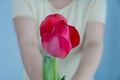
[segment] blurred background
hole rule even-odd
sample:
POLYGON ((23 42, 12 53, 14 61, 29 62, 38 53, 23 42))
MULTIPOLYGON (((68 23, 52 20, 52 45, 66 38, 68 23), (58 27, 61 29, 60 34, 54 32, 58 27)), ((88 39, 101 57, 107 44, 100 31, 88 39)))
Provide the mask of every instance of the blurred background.
MULTIPOLYGON (((20 54, 18 45, 15 31, 13 26, 12 15, 12 5, 11 0, 0 0, 0 80, 23 80, 23 73, 24 69, 22 63, 20 54)), ((108 4, 108 10, 106 22, 105 31, 104 42, 105 46, 104 48, 102 60, 100 64, 99 68, 95 76, 95 80, 120 80, 120 0, 107 0, 108 4)))
POLYGON ((11 0, 0 0, 0 80, 23 80, 23 67, 19 51, 17 40, 15 31, 13 26, 12 15, 12 4, 11 0))

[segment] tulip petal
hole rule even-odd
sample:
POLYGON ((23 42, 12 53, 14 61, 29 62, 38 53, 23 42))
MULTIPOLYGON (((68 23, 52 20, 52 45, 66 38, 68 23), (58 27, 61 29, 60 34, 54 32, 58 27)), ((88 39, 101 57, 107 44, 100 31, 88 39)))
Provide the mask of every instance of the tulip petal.
POLYGON ((44 22, 43 20, 40 26, 40 34, 41 36, 46 33, 50 33, 52 30, 55 24, 62 20, 67 23, 66 19, 61 15, 59 14, 50 14, 52 15, 48 15, 45 19, 44 22))
POLYGON ((46 51, 51 55, 55 57, 63 58, 67 56, 70 51, 71 47, 70 43, 67 39, 62 36, 58 35, 52 36, 48 34, 46 34, 42 36, 42 45, 45 50, 46 51))
POLYGON ((69 26, 70 34, 70 38, 71 36, 70 40, 72 45, 72 48, 75 48, 80 42, 80 37, 78 32, 74 26, 69 26))
POLYGON ((52 20, 47 21, 49 22, 45 21, 42 21, 40 28, 40 34, 41 36, 46 33, 51 33, 51 32, 53 28, 54 27, 53 22, 52 20))
POLYGON ((58 22, 53 29, 53 33, 51 34, 57 34, 63 36, 67 39, 69 40, 70 39, 69 30, 69 26, 66 24, 68 23, 66 23, 62 20, 58 22))

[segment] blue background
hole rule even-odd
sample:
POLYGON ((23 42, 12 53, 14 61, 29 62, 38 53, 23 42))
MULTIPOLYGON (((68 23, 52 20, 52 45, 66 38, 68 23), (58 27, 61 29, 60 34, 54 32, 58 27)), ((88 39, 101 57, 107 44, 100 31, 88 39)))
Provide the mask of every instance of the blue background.
MULTIPOLYGON (((0 0, 0 80, 23 80, 23 67, 20 54, 17 40, 15 31, 13 26, 12 15, 12 5, 10 0, 0 0)), ((98 80, 120 80, 120 45, 120 35, 119 37, 120 31, 120 0, 108 0, 108 5, 107 22, 105 28, 105 35, 104 42, 105 44, 104 51, 101 63, 100 64, 99 68, 95 76, 95 79, 98 80)))
POLYGON ((0 80, 23 80, 23 76, 22 71, 23 73, 23 67, 22 62, 20 56, 19 50, 17 42, 16 34, 13 26, 12 17, 12 13, 11 9, 12 9, 11 5, 12 5, 10 0, 0 0, 0 80))

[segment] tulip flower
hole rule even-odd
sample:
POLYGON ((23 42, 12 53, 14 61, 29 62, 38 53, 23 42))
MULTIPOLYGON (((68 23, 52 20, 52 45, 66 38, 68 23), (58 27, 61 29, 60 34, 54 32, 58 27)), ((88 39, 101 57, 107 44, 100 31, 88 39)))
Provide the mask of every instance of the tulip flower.
MULTIPOLYGON (((46 80, 49 78, 49 80, 51 79, 52 80, 60 80, 58 75, 59 73, 57 71, 57 58, 64 58, 69 54, 71 49, 77 47, 80 42, 80 37, 78 32, 76 28, 75 27, 68 24, 67 21, 62 15, 58 14, 53 14, 49 15, 44 19, 40 25, 40 33, 42 46, 45 51, 51 56, 53 57, 44 57, 43 64, 43 79, 46 80), (48 69, 51 69, 50 72, 46 72, 48 69), (54 60, 53 58, 54 56, 54 60), (46 61, 47 59, 47 63, 46 61), (49 74, 50 73, 50 76, 49 74)), ((63 80, 65 79, 65 75, 62 79, 63 80)))
POLYGON ((63 58, 67 56, 72 48, 76 47, 80 42, 80 37, 78 31, 74 28, 76 27, 67 24, 67 21, 62 15, 58 14, 51 14, 53 15, 49 15, 44 19, 46 20, 43 20, 40 26, 40 29, 41 41, 43 49, 49 54, 54 57, 63 58))

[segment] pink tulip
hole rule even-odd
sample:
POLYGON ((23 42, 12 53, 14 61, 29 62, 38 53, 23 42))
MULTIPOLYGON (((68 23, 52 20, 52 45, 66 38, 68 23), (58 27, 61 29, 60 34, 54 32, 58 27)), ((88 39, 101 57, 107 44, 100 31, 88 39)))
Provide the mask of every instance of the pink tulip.
POLYGON ((76 47, 80 42, 80 37, 78 32, 75 28, 74 26, 71 26, 67 24, 67 21, 62 15, 58 14, 50 14, 52 15, 48 15, 45 19, 44 22, 43 20, 40 26, 40 29, 41 41, 43 49, 49 54, 54 57, 63 58, 67 56, 72 48, 76 47))

